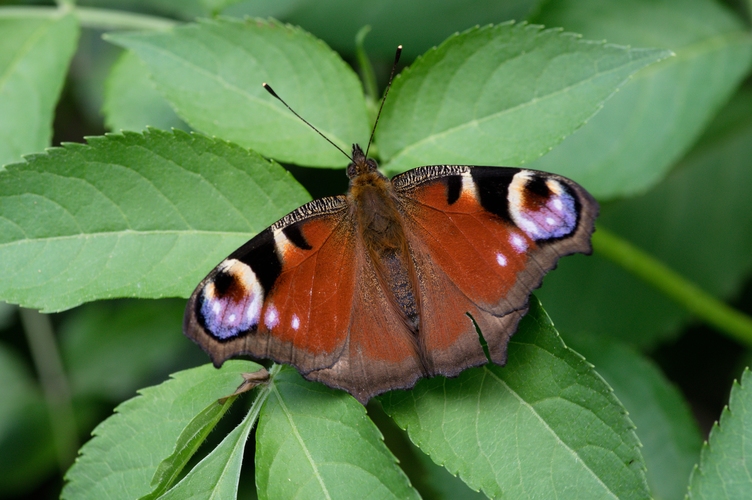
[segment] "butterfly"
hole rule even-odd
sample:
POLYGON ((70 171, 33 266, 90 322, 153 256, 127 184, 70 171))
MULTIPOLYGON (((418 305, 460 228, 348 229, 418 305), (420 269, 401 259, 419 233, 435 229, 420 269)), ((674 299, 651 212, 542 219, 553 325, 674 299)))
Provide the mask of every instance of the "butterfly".
POLYGON ((376 163, 355 143, 346 173, 350 180, 348 194, 314 200, 298 208, 256 235, 213 269, 190 296, 184 316, 184 332, 208 353, 216 367, 233 356, 246 355, 292 365, 307 379, 347 391, 364 405, 371 397, 390 390, 411 388, 420 378, 440 375, 451 377, 488 361, 478 331, 486 342, 490 360, 502 366, 506 362, 507 344, 528 308, 529 296, 562 256, 578 252, 589 254, 598 204, 586 190, 572 180, 553 174, 518 168, 451 165, 422 166, 389 179, 379 172, 376 163))
POLYGON ((411 388, 421 377, 458 375, 464 369, 487 362, 475 325, 485 338, 492 362, 504 365, 507 343, 527 309, 529 295, 562 255, 591 252, 590 239, 599 207, 590 194, 573 181, 557 175, 525 169, 447 165, 424 166, 387 179, 356 144, 352 151, 353 161, 346 170, 351 182, 347 195, 318 199, 306 204, 271 225, 223 260, 198 286, 187 303, 183 331, 207 352, 216 366, 241 353, 295 366, 305 378, 347 391, 362 403, 387 390, 411 388))

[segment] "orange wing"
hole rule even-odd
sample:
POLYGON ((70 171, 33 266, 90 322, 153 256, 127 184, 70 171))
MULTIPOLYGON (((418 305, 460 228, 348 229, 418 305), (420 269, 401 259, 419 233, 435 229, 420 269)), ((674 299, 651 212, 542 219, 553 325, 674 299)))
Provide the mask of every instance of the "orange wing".
POLYGON ((433 374, 455 375, 467 367, 482 364, 486 361, 476 330, 468 315, 475 321, 487 342, 492 361, 505 364, 507 343, 527 309, 529 294, 540 285, 544 274, 555 266, 559 257, 576 252, 591 253, 590 240, 598 207, 592 197, 576 183, 563 177, 536 171, 496 167, 430 166, 413 170, 392 179, 400 203, 411 253, 419 274, 419 299, 421 315, 420 345, 433 374))
POLYGON ((346 390, 364 403, 373 395, 397 387, 412 386, 422 373, 416 342, 378 282, 374 268, 360 245, 345 196, 313 201, 288 215, 252 239, 217 266, 199 285, 189 300, 184 320, 184 331, 210 355, 215 365, 219 366, 228 358, 243 354, 293 365, 307 378, 346 390))

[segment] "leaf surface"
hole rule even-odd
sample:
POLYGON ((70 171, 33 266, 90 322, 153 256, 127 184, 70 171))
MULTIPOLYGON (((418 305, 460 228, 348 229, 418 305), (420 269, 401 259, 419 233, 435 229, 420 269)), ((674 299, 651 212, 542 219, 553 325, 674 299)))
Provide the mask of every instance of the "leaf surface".
POLYGON ((356 498, 364 496, 374 498, 418 498, 390 451, 384 446, 382 435, 367 416, 364 407, 348 394, 328 388, 320 384, 307 382, 292 368, 284 367, 270 385, 270 395, 262 410, 256 435, 256 483, 260 499, 273 499, 356 498))
POLYGON ((104 100, 102 111, 105 116, 105 122, 108 128, 113 131, 126 130, 144 130, 149 127, 159 128, 165 130, 173 128, 188 129, 187 125, 178 117, 166 101, 156 89, 150 79, 148 71, 145 66, 135 54, 129 51, 124 51, 112 68, 106 80, 104 100))
POLYGON ((752 489, 752 375, 748 369, 744 370, 740 382, 735 382, 732 388, 728 407, 724 409, 719 422, 714 426, 702 452, 700 463, 692 473, 688 494, 688 499, 734 499, 745 498, 752 489))
POLYGON ((491 498, 649 498, 640 446, 632 423, 610 389, 581 356, 565 347, 539 303, 533 297, 530 309, 509 345, 509 357, 506 367, 491 365, 466 370, 455 379, 435 378, 421 381, 413 391, 393 391, 380 398, 386 410, 402 428, 406 429, 412 441, 435 461, 463 479, 473 489, 479 488, 491 498))
POLYGON ((632 49, 583 40, 575 35, 523 24, 503 24, 481 28, 475 28, 449 38, 439 47, 429 51, 395 79, 377 131, 377 143, 382 160, 388 161, 384 168, 392 174, 422 165, 443 164, 503 165, 516 166, 531 161, 547 151, 587 121, 631 74, 643 67, 671 55, 666 50, 632 49))
POLYGON ((64 499, 139 498, 151 491, 150 485, 153 476, 162 461, 173 453, 177 441, 184 429, 205 407, 219 399, 230 395, 243 380, 240 373, 257 371, 261 366, 246 361, 230 360, 217 370, 209 364, 174 374, 173 378, 159 385, 140 391, 140 395, 120 405, 114 414, 98 426, 93 432, 93 438, 81 448, 79 457, 66 475, 67 482, 62 493, 64 499))
POLYGON ((0 166, 21 160, 21 155, 40 151, 51 144, 52 124, 55 107, 63 85, 68 66, 74 52, 78 35, 78 24, 73 14, 65 14, 62 9, 51 14, 25 15, 0 11, 0 101, 0 166))
POLYGON ((255 399, 251 409, 240 424, 223 439, 221 443, 200 462, 176 485, 162 496, 163 491, 177 476, 193 454, 226 411, 236 396, 231 396, 221 403, 215 402, 198 414, 186 428, 178 440, 175 452, 161 463, 151 484, 157 483, 159 487, 141 500, 161 499, 216 498, 236 498, 243 455, 248 436, 258 417, 258 412, 267 392, 262 392, 262 396, 255 399))
POLYGON ((632 46, 649 46, 673 50, 676 56, 641 71, 616 94, 593 120, 544 157, 530 164, 530 168, 552 171, 574 178, 600 199, 628 196, 643 192, 660 181, 674 164, 690 147, 714 115, 731 96, 752 65, 752 38, 744 24, 719 3, 706 0, 669 0, 661 2, 646 0, 591 0, 584 2, 578 1, 555 2, 535 20, 550 26, 561 26, 589 37, 632 46))
POLYGON ((26 163, 8 166, 0 180, 0 298, 47 311, 61 310, 91 300, 115 297, 158 298, 168 296, 187 296, 209 270, 254 234, 309 199, 304 189, 282 168, 241 147, 201 136, 152 130, 144 134, 128 133, 90 139, 88 145, 71 144, 28 158, 26 163))
POLYGON ((335 52, 303 30, 271 21, 248 19, 241 21, 224 18, 180 27, 164 32, 109 35, 108 39, 132 50, 145 62, 157 87, 176 111, 192 128, 251 148, 268 157, 301 165, 325 167, 344 167, 349 161, 263 89, 261 84, 266 82, 302 116, 307 119, 332 141, 349 153, 352 143, 364 143, 368 140, 369 128, 363 92, 356 75, 335 52))
POLYGON ((686 491, 687 480, 698 457, 702 442, 699 430, 690 409, 677 388, 671 383, 654 363, 645 356, 626 345, 603 336, 585 335, 567 336, 568 344, 586 357, 614 390, 615 394, 624 405, 636 427, 636 432, 643 446, 642 451, 647 469, 647 479, 654 499, 677 499, 682 497, 686 491))

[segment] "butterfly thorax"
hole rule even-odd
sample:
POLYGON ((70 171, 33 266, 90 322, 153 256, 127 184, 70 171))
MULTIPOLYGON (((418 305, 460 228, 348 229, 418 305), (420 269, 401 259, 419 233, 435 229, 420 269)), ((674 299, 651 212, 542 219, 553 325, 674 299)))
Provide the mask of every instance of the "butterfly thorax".
POLYGON ((416 288, 415 275, 401 217, 396 205, 396 198, 390 180, 376 170, 376 164, 373 160, 363 161, 363 153, 357 145, 353 149, 354 162, 348 169, 348 176, 351 169, 358 172, 351 179, 348 195, 353 218, 356 222, 357 232, 364 249, 365 257, 371 260, 378 279, 392 306, 401 312, 409 329, 414 332, 418 331, 419 319, 415 292, 416 288), (355 151, 361 153, 359 158, 355 151))

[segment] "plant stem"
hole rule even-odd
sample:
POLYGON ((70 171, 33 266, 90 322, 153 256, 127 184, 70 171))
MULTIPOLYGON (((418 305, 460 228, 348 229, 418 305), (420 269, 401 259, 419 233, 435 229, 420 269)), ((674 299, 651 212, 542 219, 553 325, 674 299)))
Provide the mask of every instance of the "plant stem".
POLYGON ((74 11, 82 25, 85 27, 103 30, 163 30, 176 26, 179 22, 166 18, 146 15, 108 9, 88 8, 76 7, 74 11))
POLYGON ((20 315, 29 345, 31 353, 47 404, 53 437, 60 469, 63 474, 73 461, 78 448, 77 429, 69 388, 57 347, 51 322, 48 316, 32 309, 20 308, 20 315))
POLYGON ((684 307, 700 319, 748 346, 752 346, 752 318, 730 307, 671 269, 662 262, 625 240, 599 226, 593 237, 593 246, 595 251, 613 261, 655 287, 684 307))
POLYGON ((356 55, 361 76, 364 86, 366 98, 373 103, 378 102, 377 91, 377 87, 374 69, 364 48, 364 41, 366 36, 371 30, 371 26, 367 25, 361 28, 356 35, 356 55))
POLYGON ((59 15, 60 9, 70 11, 74 13, 83 27, 101 30, 162 30, 178 25, 177 21, 165 18, 115 10, 95 8, 75 7, 69 2, 60 2, 60 7, 39 7, 35 6, 17 7, 0 7, 0 13, 7 15, 13 15, 34 17, 59 15))

